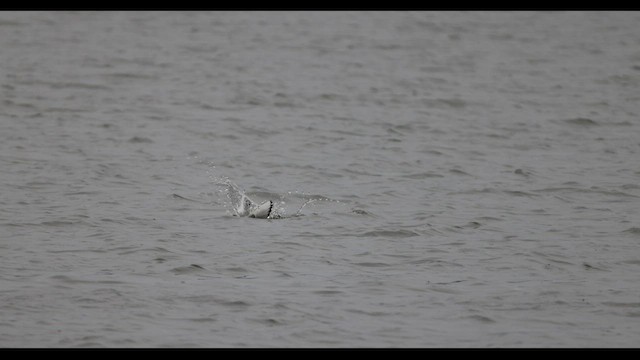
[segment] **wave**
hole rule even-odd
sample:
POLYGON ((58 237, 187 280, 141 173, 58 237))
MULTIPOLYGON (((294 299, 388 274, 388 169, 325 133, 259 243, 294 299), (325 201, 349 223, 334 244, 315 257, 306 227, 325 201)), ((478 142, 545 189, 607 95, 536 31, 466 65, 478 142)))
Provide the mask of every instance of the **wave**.
POLYGON ((557 120, 553 120, 553 122, 574 126, 583 127, 588 127, 597 126, 600 124, 594 120, 588 118, 576 117, 578 118, 573 118, 557 120))
POLYGON ((571 193, 575 192, 580 193, 596 194, 609 196, 624 197, 630 197, 635 198, 639 197, 639 196, 618 190, 612 189, 607 189, 597 186, 593 186, 589 188, 575 186, 568 186, 564 187, 553 187, 531 190, 536 193, 571 193))
POLYGON ((623 233, 626 233, 638 236, 640 236, 640 227, 631 227, 631 228, 624 230, 623 233))
POLYGON ((195 264, 191 264, 191 265, 172 268, 170 271, 175 274, 178 275, 183 275, 187 274, 198 273, 206 270, 205 268, 199 265, 195 264))
POLYGON ((416 232, 409 230, 399 229, 395 230, 384 229, 380 230, 373 230, 364 232, 356 235, 356 236, 361 237, 379 237, 400 238, 411 237, 416 236, 420 236, 420 234, 416 232))

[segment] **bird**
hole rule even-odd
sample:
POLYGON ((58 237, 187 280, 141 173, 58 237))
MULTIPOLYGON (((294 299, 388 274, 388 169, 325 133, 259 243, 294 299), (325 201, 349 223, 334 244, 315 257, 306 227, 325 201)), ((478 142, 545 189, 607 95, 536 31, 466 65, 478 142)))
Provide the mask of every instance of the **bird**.
POLYGON ((271 214, 273 207, 273 202, 270 200, 268 200, 259 205, 257 205, 250 199, 243 193, 238 206, 236 212, 238 216, 247 216, 253 218, 268 218, 271 214))

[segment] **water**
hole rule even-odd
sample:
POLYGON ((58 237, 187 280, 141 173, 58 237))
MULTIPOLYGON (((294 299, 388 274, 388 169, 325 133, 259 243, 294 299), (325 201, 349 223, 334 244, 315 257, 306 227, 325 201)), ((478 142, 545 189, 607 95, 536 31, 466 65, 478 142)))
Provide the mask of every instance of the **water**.
POLYGON ((1 12, 0 17, 0 190, 0 347, 636 347, 640 338, 640 289, 639 156, 640 14, 631 12, 1 12), (233 216, 233 201, 226 180, 257 201, 273 200, 280 219, 261 219, 233 216))

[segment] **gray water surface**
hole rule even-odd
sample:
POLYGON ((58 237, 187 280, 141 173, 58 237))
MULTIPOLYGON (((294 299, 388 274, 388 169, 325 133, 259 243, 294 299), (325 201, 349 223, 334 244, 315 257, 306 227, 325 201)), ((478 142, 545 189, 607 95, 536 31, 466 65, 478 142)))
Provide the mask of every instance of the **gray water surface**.
POLYGON ((1 12, 0 17, 0 347, 638 347, 640 337, 640 101, 640 13, 633 12, 1 12), (236 217, 222 181, 231 181, 255 200, 274 200, 280 219, 236 217))

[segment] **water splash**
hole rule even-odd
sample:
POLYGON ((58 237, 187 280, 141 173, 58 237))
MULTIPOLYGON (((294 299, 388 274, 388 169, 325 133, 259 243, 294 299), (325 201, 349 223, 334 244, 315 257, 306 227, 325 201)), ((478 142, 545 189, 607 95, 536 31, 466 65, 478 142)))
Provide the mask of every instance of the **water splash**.
POLYGON ((309 199, 305 201, 296 212, 294 215, 295 216, 302 216, 302 210, 306 205, 316 201, 318 199, 309 199))
POLYGON ((211 176, 212 181, 218 188, 216 192, 228 214, 232 216, 245 216, 250 215, 250 211, 257 208, 264 201, 272 201, 273 204, 268 219, 273 219, 292 218, 304 216, 303 210, 322 204, 335 203, 342 204, 341 200, 333 200, 321 195, 315 195, 304 192, 296 191, 290 191, 284 194, 260 191, 248 193, 238 185, 227 177, 221 177, 211 176))
MULTIPOLYGON (((249 198, 245 191, 232 181, 225 177, 222 178, 214 178, 214 184, 219 186, 218 192, 222 197, 226 198, 223 203, 229 214, 233 216, 243 216, 258 217, 262 218, 264 215, 260 216, 259 212, 265 213, 261 209, 266 203, 259 204, 249 198)), ((275 219, 283 217, 281 201, 275 201, 271 199, 266 200, 271 201, 272 205, 269 206, 270 210, 266 214, 268 219, 275 219)))

